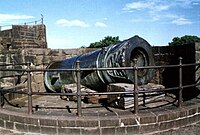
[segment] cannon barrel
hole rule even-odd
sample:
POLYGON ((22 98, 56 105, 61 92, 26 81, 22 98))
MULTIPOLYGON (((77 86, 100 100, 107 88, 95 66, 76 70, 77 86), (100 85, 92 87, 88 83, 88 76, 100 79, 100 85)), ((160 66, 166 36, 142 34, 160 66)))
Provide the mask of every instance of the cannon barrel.
MULTIPOLYGON (((64 60, 51 63, 47 68, 50 69, 76 69, 76 62, 80 60, 80 68, 96 68, 119 67, 129 67, 135 64, 139 67, 143 66, 147 66, 154 65, 154 61, 152 53, 152 49, 149 43, 143 39, 138 36, 133 37, 123 41, 117 44, 102 48, 95 51, 91 52, 64 60), (137 59, 137 63, 134 63, 134 59, 137 59)), ((134 83, 134 70, 98 70, 100 71, 94 70, 88 70, 86 71, 81 71, 81 84, 87 87, 100 92, 105 91, 108 84, 113 83, 134 83)), ((48 92, 60 92, 62 86, 66 84, 76 83, 76 75, 75 71, 59 71, 55 72, 51 71, 46 71, 44 74, 44 80, 45 86, 48 92)), ((142 69, 138 71, 138 84, 144 84, 150 81, 154 74, 154 69, 142 69)))

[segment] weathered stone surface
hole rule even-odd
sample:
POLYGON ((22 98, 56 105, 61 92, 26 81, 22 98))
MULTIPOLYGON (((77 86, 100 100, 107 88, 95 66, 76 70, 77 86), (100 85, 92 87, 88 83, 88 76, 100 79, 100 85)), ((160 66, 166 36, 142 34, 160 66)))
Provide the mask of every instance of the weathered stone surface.
MULTIPOLYGON (((81 133, 81 129, 77 128, 59 128, 58 130, 58 134, 61 135, 68 135, 66 134, 73 135, 80 135, 81 133)), ((83 130, 83 132, 84 132, 84 131, 83 130)), ((86 132, 87 132, 87 131, 86 130, 86 132)))
MULTIPOLYGON (((108 104, 113 107, 125 109, 130 108, 134 106, 134 98, 133 94, 116 94, 114 95, 108 95, 108 104)), ((144 93, 139 93, 138 103, 139 105, 148 103, 153 101, 159 98, 164 97, 164 96, 163 92, 150 92, 152 93, 148 93, 142 94, 144 93), (154 95, 155 93, 156 95, 156 96, 154 95)), ((112 92, 130 92, 134 91, 134 86, 133 84, 121 83, 116 83, 112 84, 109 84, 107 88, 107 91, 112 92)), ((155 84, 149 83, 146 85, 142 85, 138 87, 138 90, 140 91, 157 90, 162 89, 165 87, 162 85, 155 84)))
POLYGON ((119 126, 119 120, 117 119, 111 119, 107 118, 109 119, 101 119, 100 122, 100 127, 112 127, 119 126))
POLYGON ((57 134, 57 128, 55 127, 51 127, 41 126, 41 133, 44 134, 53 134, 51 135, 56 134, 57 134))
POLYGON ((43 126, 57 126, 57 120, 53 120, 45 119, 40 119, 40 125, 43 126))
POLYGON ((58 121, 58 126, 61 127, 75 127, 76 123, 75 125, 75 120, 69 120, 65 121, 67 120, 61 120, 63 121, 58 121))
POLYGON ((111 135, 115 134, 115 128, 114 128, 104 127, 106 128, 102 128, 102 134, 105 135, 111 135))
POLYGON ((137 125, 136 118, 134 117, 132 118, 123 118, 122 117, 121 122, 120 126, 122 124, 126 126, 129 125, 137 125))
POLYGON ((14 122, 6 121, 5 126, 5 128, 10 129, 14 129, 14 122))
POLYGON ((23 132, 28 132, 28 126, 27 125, 23 123, 19 123, 15 122, 15 130, 23 132))
POLYGON ((100 129, 98 128, 84 128, 82 129, 81 130, 81 134, 84 135, 100 135, 100 129))
POLYGON ((36 133, 40 133, 40 126, 32 125, 27 125, 28 127, 28 132, 36 133))
POLYGON ((98 120, 88 120, 85 119, 81 120, 76 120, 76 127, 98 127, 98 120))

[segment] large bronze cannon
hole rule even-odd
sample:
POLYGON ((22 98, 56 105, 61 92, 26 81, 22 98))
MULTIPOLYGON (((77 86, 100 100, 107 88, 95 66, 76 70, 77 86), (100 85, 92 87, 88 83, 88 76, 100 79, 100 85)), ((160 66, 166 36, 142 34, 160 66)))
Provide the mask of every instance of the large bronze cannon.
MULTIPOLYGON (((76 62, 80 60, 80 68, 96 68, 119 67, 131 67, 135 64, 140 67, 145 66, 154 65, 154 61, 150 44, 146 41, 138 36, 133 37, 123 41, 117 44, 102 48, 95 51, 67 59, 62 61, 58 61, 50 64, 47 68, 50 69, 76 69, 76 62), (137 63, 134 62, 134 59, 137 59, 137 63)), ((133 70, 88 70, 86 71, 81 71, 81 84, 87 87, 100 92, 106 91, 106 86, 111 83, 134 83, 134 74, 133 70)), ((44 81, 46 88, 48 92, 60 92, 62 86, 66 84, 76 83, 76 75, 75 71, 58 71, 56 72, 50 71, 44 73, 44 81)), ((152 79, 154 72, 152 69, 140 69, 138 72, 138 84, 144 84, 148 82, 152 79)))

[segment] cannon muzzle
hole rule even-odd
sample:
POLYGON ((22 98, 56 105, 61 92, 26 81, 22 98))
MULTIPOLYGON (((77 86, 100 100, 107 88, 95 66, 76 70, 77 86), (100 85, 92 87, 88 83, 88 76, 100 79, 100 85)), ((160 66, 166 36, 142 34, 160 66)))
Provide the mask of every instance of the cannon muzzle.
MULTIPOLYGON (((76 62, 80 60, 80 68, 99 68, 122 67, 130 67, 135 65, 135 64, 139 67, 150 66, 154 65, 154 61, 152 53, 152 49, 149 43, 143 39, 138 36, 133 37, 123 41, 117 44, 102 48, 92 52, 81 55, 64 60, 51 63, 47 68, 50 69, 76 69, 76 62), (134 59, 138 59, 137 60, 136 64, 134 59)), ((81 84, 91 89, 95 90, 99 92, 106 91, 107 84, 114 83, 134 83, 134 70, 88 70, 86 71, 81 71, 81 84)), ((44 81, 46 88, 48 92, 60 92, 62 86, 66 84, 76 83, 76 75, 75 71, 58 71, 56 72, 50 71, 44 73, 44 81)), ((139 69, 138 72, 138 84, 144 84, 150 81, 153 77, 154 73, 154 69, 139 69)))

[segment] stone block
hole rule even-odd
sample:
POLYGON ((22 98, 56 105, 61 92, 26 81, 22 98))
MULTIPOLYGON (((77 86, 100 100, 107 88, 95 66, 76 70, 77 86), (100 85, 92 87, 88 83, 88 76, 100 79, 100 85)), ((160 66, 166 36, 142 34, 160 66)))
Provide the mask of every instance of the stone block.
POLYGON ((16 116, 10 115, 10 121, 15 122, 21 123, 25 123, 25 118, 20 116, 16 116))
POLYGON ((111 119, 107 118, 109 119, 101 119, 100 122, 100 127, 110 127, 113 126, 111 127, 120 126, 119 124, 119 120, 117 119, 111 119))
POLYGON ((140 124, 145 124, 152 123, 156 123, 156 116, 149 114, 149 116, 145 115, 144 116, 140 116, 140 120, 139 118, 140 121, 140 124))
POLYGON ((39 122, 38 118, 36 118, 26 117, 25 119, 25 123, 28 124, 39 126, 39 122))
POLYGON ((115 127, 106 127, 101 129, 102 131, 102 135, 114 135, 115 133, 115 127))
POLYGON ((192 117, 188 117, 188 123, 186 124, 190 124, 195 123, 198 121, 199 117, 199 115, 193 115, 192 117))
POLYGON ((182 118, 180 117, 186 117, 188 115, 188 111, 185 109, 181 109, 178 114, 178 117, 182 118))
POLYGON ((195 49, 196 51, 200 51, 200 43, 195 43, 195 49))
POLYGON ((166 121, 170 118, 168 118, 168 113, 163 113, 165 114, 159 114, 161 115, 158 114, 157 118, 158 116, 158 122, 166 121))
POLYGON ((143 124, 145 125, 140 125, 140 131, 139 131, 141 134, 153 132, 158 131, 158 126, 159 128, 158 124, 143 124))
POLYGON ((81 120, 76 120, 76 127, 98 127, 98 120, 90 120, 85 119, 81 120))
POLYGON ((199 108, 195 107, 192 107, 194 108, 190 108, 188 111, 190 116, 191 115, 195 114, 198 110, 197 109, 199 108))
POLYGON ((126 127, 116 127, 115 131, 116 129, 116 131, 115 135, 125 135, 126 133, 126 127))
POLYGON ((39 65, 44 63, 44 56, 42 54, 41 56, 37 56, 35 62, 36 65, 39 65))
POLYGON ((45 119, 40 119, 39 121, 41 126, 57 126, 57 120, 45 119))
POLYGON ((136 118, 121 118, 121 124, 120 125, 123 123, 125 126, 130 125, 137 125, 136 118))
POLYGON ((166 120, 172 120, 178 118, 178 114, 177 116, 178 112, 170 112, 172 113, 168 113, 168 119, 166 120))
POLYGON ((85 128, 81 129, 81 135, 100 135, 100 129, 98 128, 85 128))
POLYGON ((187 125, 188 121, 188 118, 181 118, 183 119, 179 119, 175 121, 174 126, 175 127, 180 127, 186 125, 187 125))
POLYGON ((53 135, 57 134, 57 127, 53 127, 41 126, 41 133, 44 134, 49 134, 53 135))
POLYGON ((15 130, 23 132, 28 132, 28 126, 27 125, 23 123, 24 124, 16 122, 14 123, 15 125, 15 130))
POLYGON ((195 52, 196 62, 199 62, 200 60, 200 51, 197 51, 195 52))
POLYGON ((28 125, 28 132, 39 133, 40 133, 40 130, 41 132, 40 126, 32 125, 28 125))
MULTIPOLYGON (((125 109, 129 108, 134 107, 134 98, 133 94, 117 94, 113 95, 108 95, 108 104, 113 107, 124 109, 125 109)), ((164 96, 163 92, 155 92, 151 93, 144 93, 146 94, 140 93, 138 95, 138 105, 145 104, 155 101, 160 98, 164 97, 164 96), (156 96, 154 95, 152 94, 156 94, 156 96)), ((114 83, 109 85, 108 84, 107 91, 110 92, 133 92, 134 88, 134 86, 133 84, 121 83, 114 83)), ((144 91, 153 90, 164 88, 164 86, 163 85, 159 85, 151 83, 146 84, 148 85, 142 85, 138 87, 139 92, 140 91, 144 91)))
POLYGON ((3 120, 7 120, 5 121, 9 120, 9 115, 7 114, 0 113, 0 119, 3 120))
POLYGON ((81 133, 81 129, 79 128, 58 128, 58 134, 61 135, 80 135, 81 133))
POLYGON ((128 135, 139 134, 139 126, 128 126, 126 127, 127 133, 128 135))
POLYGON ((159 128, 159 130, 165 130, 169 129, 174 128, 175 122, 176 121, 167 121, 165 122, 161 122, 159 128))
POLYGON ((0 127, 4 127, 4 120, 0 120, 0 127))
POLYGON ((75 120, 59 120, 58 123, 58 127, 75 127, 76 125, 75 124, 75 120))
POLYGON ((6 121, 5 122, 5 128, 10 129, 14 129, 14 122, 6 121))
MULTIPOLYGON (((159 114, 157 114, 158 120, 158 122, 166 121, 173 120, 180 117, 180 115, 184 115, 179 113, 181 112, 177 111, 179 112, 166 111, 166 112, 159 114)), ((185 114, 187 112, 186 110, 185 114)))

